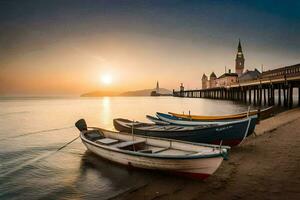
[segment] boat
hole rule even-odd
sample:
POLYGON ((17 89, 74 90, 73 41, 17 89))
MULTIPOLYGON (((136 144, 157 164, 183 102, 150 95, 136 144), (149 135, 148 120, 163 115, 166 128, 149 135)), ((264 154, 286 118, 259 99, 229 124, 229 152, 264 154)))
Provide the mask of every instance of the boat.
POLYGON ((170 112, 168 113, 178 118, 193 120, 202 121, 219 121, 239 119, 247 117, 248 114, 250 116, 255 115, 259 115, 259 119, 262 119, 267 117, 273 114, 275 106, 272 106, 261 110, 260 109, 256 110, 252 110, 248 113, 249 112, 244 112, 236 114, 219 116, 203 116, 199 115, 183 114, 176 113, 170 112))
POLYGON ((168 125, 171 123, 162 120, 156 117, 148 115, 146 115, 146 118, 155 123, 155 124, 162 125, 168 125))
POLYGON ((194 126, 168 125, 160 125, 152 123, 146 123, 134 121, 134 122, 127 119, 118 118, 113 120, 113 123, 116 130, 129 133, 132 133, 136 135, 142 135, 154 137, 158 137, 192 142, 201 143, 218 144, 222 143, 222 144, 231 146, 235 146, 239 144, 248 136, 252 134, 255 128, 257 118, 257 114, 244 119, 236 120, 231 123, 226 124, 222 125, 208 125, 210 124, 194 126))
POLYGON ((222 163, 223 159, 227 157, 228 151, 230 147, 223 146, 193 143, 173 140, 142 136, 138 136, 127 133, 111 131, 99 128, 93 127, 88 128, 84 119, 81 119, 74 124, 80 131, 80 138, 87 149, 100 157, 116 163, 132 167, 170 172, 190 177, 203 179, 208 177, 214 173, 222 163))
POLYGON ((157 119, 161 120, 162 122, 159 123, 166 122, 170 124, 173 124, 187 126, 207 125, 222 125, 229 124, 240 119, 228 120, 216 120, 206 121, 194 120, 183 118, 176 117, 176 116, 158 112, 156 114, 157 117, 156 120, 154 121, 153 117, 148 119, 156 123, 160 122, 157 119))

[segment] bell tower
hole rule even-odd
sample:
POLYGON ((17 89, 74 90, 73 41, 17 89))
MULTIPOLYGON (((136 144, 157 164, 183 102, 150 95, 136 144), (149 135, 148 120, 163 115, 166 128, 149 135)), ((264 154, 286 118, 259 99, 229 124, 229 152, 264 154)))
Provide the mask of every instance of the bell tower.
POLYGON ((245 61, 242 49, 240 40, 239 39, 238 49, 235 61, 236 74, 237 72, 238 76, 241 76, 243 73, 244 67, 244 63, 245 61))

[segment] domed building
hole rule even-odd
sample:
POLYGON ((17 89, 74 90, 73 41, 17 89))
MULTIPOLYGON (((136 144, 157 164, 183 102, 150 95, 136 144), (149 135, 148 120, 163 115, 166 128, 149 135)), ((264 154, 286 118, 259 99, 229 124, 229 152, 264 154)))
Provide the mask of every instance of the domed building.
POLYGON ((217 83, 217 77, 215 73, 213 71, 210 76, 209 84, 209 88, 212 88, 216 87, 217 83))
POLYGON ((202 80, 202 89, 212 88, 217 86, 217 77, 215 73, 213 72, 212 72, 208 80, 208 77, 204 74, 203 73, 202 80))

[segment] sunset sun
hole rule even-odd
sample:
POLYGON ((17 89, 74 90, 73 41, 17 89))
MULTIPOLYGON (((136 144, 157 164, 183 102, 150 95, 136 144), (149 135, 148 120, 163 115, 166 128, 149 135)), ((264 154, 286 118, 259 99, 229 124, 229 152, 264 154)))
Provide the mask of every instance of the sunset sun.
POLYGON ((112 83, 112 76, 109 74, 102 74, 101 77, 101 82, 106 85, 108 85, 112 83))

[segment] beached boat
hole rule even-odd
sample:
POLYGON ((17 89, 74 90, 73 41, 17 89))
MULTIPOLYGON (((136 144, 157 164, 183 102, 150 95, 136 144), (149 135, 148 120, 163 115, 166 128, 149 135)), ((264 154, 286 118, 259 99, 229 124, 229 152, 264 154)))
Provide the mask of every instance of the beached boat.
POLYGON ((189 176, 196 178, 206 178, 215 172, 227 155, 229 147, 223 146, 212 145, 192 143, 165 139, 142 136, 136 136, 128 133, 116 132, 106 130, 98 128, 87 128, 86 122, 82 119, 75 124, 80 131, 80 137, 84 145, 92 152, 105 159, 121 164, 139 168, 172 172, 182 175, 189 176))
POLYGON ((193 142, 214 144, 218 144, 223 143, 224 145, 235 146, 239 144, 248 136, 252 134, 255 128, 257 118, 257 114, 248 118, 240 119, 228 124, 222 125, 208 125, 190 126, 168 125, 159 125, 152 123, 133 122, 129 120, 120 118, 113 120, 114 126, 116 130, 124 132, 133 133, 137 135, 142 135, 180 140, 193 142))
POLYGON ((202 121, 198 120, 194 120, 183 118, 176 117, 176 116, 158 112, 156 114, 157 118, 153 117, 152 118, 146 117, 150 120, 158 124, 159 120, 163 121, 159 123, 161 123, 165 122, 171 124, 187 126, 208 125, 224 125, 229 124, 237 120, 241 120, 240 119, 228 120, 216 120, 206 121, 208 120, 202 121), (155 122, 154 120, 155 118, 155 122))
POLYGON ((179 118, 192 120, 203 121, 218 121, 218 120, 222 121, 238 119, 244 118, 248 116, 257 115, 259 115, 259 118, 265 118, 271 115, 274 111, 274 106, 273 106, 260 110, 253 110, 248 113, 249 112, 245 112, 236 114, 219 116, 203 116, 199 115, 183 114, 176 113, 170 112, 168 113, 174 116, 179 118))

